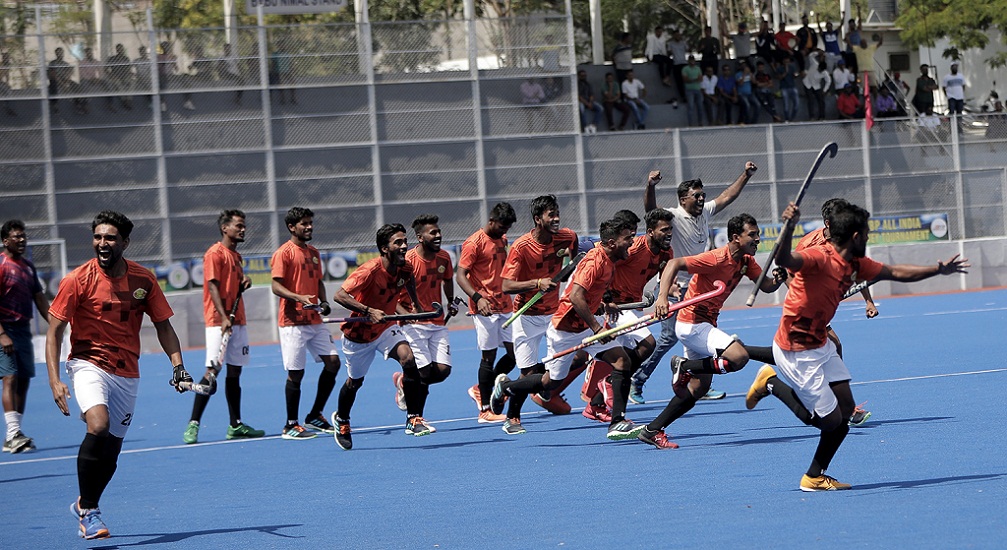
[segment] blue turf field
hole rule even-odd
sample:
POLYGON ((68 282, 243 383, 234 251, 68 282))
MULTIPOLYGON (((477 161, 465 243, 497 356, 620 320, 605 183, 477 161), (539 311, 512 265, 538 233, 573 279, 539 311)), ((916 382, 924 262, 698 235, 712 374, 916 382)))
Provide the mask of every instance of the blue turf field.
MULTIPOLYGON (((210 400, 197 446, 180 444, 193 397, 176 395, 167 384, 171 371, 163 354, 142 357, 142 394, 116 475, 102 500, 102 512, 114 538, 88 543, 76 538, 76 525, 67 508, 77 494, 75 456, 84 431, 81 421, 58 414, 42 371, 32 387, 24 430, 37 441, 36 453, 0 456, 0 491, 6 504, 0 548, 597 548, 704 547, 845 548, 849 547, 1002 548, 1007 535, 1007 467, 1002 389, 1007 383, 1005 330, 1007 289, 981 292, 879 300, 880 317, 867 321, 860 301, 843 304, 835 321, 854 380, 854 396, 875 414, 866 425, 853 429, 828 472, 855 487, 847 492, 806 494, 796 489, 817 442, 817 431, 800 424, 776 399, 767 397, 754 412, 745 410, 743 396, 759 365, 715 379, 713 387, 729 392, 726 400, 702 403, 668 430, 682 448, 660 452, 639 442, 607 442, 604 426, 581 418, 577 385, 566 392, 576 412, 564 418, 541 413, 528 401, 524 436, 506 437, 497 425, 479 425, 465 388, 474 383, 478 359, 472 330, 452 332, 455 372, 446 382, 432 389, 426 415, 440 431, 416 439, 402 433, 403 414, 393 405, 392 363, 375 363, 354 408, 354 451, 341 451, 329 436, 303 442, 284 441, 275 436, 256 441, 224 442, 228 414, 222 393, 210 400)), ((243 377, 243 420, 276 435, 283 420, 283 377, 277 346, 258 346, 243 377)), ((748 342, 768 345, 781 314, 776 307, 724 311, 720 325, 748 342)), ((645 390, 649 400, 670 398, 669 371, 662 367, 645 390)), ((650 422, 665 401, 630 406, 630 418, 650 422)), ((305 378, 301 414, 313 399, 315 366, 305 378)), ((192 374, 201 372, 202 350, 185 353, 192 374)))

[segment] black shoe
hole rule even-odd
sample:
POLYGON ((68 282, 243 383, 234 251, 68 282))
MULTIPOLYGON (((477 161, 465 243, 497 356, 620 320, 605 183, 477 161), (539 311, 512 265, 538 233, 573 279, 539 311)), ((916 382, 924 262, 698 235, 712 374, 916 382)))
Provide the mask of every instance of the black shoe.
POLYGON ((352 450, 352 443, 351 430, 349 422, 338 418, 335 412, 332 413, 332 420, 336 427, 334 437, 338 446, 344 450, 352 450))

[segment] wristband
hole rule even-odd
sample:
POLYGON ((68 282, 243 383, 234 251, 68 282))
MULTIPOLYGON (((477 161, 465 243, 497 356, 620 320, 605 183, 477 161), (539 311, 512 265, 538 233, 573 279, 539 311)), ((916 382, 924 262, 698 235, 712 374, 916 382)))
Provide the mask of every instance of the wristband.
POLYGON ((483 296, 478 292, 473 292, 471 295, 471 299, 477 304, 479 300, 483 299, 483 296))

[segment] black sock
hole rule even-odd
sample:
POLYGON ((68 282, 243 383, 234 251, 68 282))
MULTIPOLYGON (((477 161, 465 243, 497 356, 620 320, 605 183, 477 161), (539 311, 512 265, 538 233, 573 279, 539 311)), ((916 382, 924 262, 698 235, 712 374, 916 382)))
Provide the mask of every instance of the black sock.
POLYGON ((612 416, 612 423, 616 423, 625 419, 625 410, 627 403, 631 382, 630 373, 614 369, 610 377, 613 395, 612 416))
POLYGON ((298 423, 298 416, 299 402, 301 393, 300 386, 300 382, 289 379, 286 381, 285 392, 287 419, 287 424, 298 423))
POLYGON ((123 439, 109 435, 106 442, 104 452, 102 459, 104 470, 102 473, 102 482, 101 489, 102 493, 112 478, 117 468, 117 460, 122 449, 123 439))
POLYGON ((98 508, 100 497, 106 484, 105 477, 106 468, 103 459, 106 452, 105 447, 109 440, 108 436, 100 437, 88 432, 80 446, 77 460, 78 480, 80 497, 79 504, 80 508, 85 509, 98 508))
POLYGON ((318 380, 317 391, 315 400, 311 410, 308 415, 308 418, 314 418, 321 413, 336 384, 336 373, 323 369, 320 374, 318 380))
POLYGON ((359 386, 351 388, 349 384, 343 384, 340 390, 337 401, 337 415, 340 419, 348 421, 350 418, 350 412, 354 403, 359 386))
POLYGON ((512 396, 525 395, 542 392, 545 388, 543 381, 543 375, 533 373, 506 384, 505 389, 506 393, 512 396))
MULTIPOLYGON (((190 421, 194 421, 199 422, 209 401, 210 396, 207 395, 195 394, 190 421)), ((209 380, 204 376, 198 383, 204 385, 209 384, 209 380)))
POLYGON ((776 365, 775 360, 771 346, 756 346, 744 345, 744 347, 748 353, 751 360, 772 365, 776 365))
POLYGON ((478 374, 478 386, 480 391, 481 403, 482 408, 488 408, 495 379, 495 374, 493 368, 493 362, 483 359, 480 363, 478 374))
MULTIPOLYGON (((402 380, 402 384, 407 410, 407 416, 422 416, 427 394, 429 390, 429 386, 422 383, 416 375, 404 374, 402 380)), ((414 373, 416 369, 411 369, 414 373)))
POLYGON ((696 375, 708 374, 713 375, 724 374, 731 371, 729 364, 725 359, 717 357, 706 357, 702 359, 685 360, 682 365, 684 369, 689 371, 696 375))
POLYGON ((813 425, 814 420, 812 415, 802 403, 792 388, 781 380, 776 375, 767 379, 767 387, 773 395, 777 397, 782 402, 791 410, 800 421, 806 425, 813 425))
POLYGON ((528 396, 528 393, 518 393, 517 395, 512 395, 508 401, 507 418, 520 420, 522 407, 528 396))
POLYGON ((831 431, 822 431, 819 443, 812 462, 807 472, 808 477, 815 477, 819 476, 828 469, 831 461, 848 433, 850 429, 848 422, 843 421, 837 428, 831 431))
POLYGON ((690 394, 685 399, 677 395, 673 398, 657 418, 648 425, 648 430, 655 431, 659 431, 664 429, 676 420, 693 408, 698 399, 690 394))
POLYGON ((240 404, 241 400, 241 395, 240 378, 236 376, 227 376, 225 379, 225 395, 228 407, 230 418, 230 426, 237 427, 241 422, 240 404))
POLYGON ((498 360, 493 370, 494 375, 505 374, 510 374, 516 366, 515 358, 512 354, 507 353, 498 360))

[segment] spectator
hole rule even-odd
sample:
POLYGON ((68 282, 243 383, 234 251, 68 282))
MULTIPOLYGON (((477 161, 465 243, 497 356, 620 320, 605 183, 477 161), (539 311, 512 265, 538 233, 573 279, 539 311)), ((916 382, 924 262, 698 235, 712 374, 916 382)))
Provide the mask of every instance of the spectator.
POLYGON ((767 63, 775 62, 776 58, 776 39, 774 33, 764 18, 761 23, 760 31, 757 35, 755 40, 756 46, 756 54, 758 58, 767 63))
POLYGON ((624 130, 630 114, 630 108, 625 102, 619 86, 616 82, 613 73, 606 73, 603 89, 603 106, 610 131, 620 130, 624 130), (617 128, 614 122, 613 109, 618 109, 621 113, 621 121, 617 128))
POLYGON ((776 68, 776 77, 779 82, 779 86, 784 104, 784 118, 785 122, 791 122, 795 120, 797 115, 799 104, 799 96, 797 88, 797 78, 801 76, 801 72, 793 61, 790 55, 785 53, 782 61, 776 68))
POLYGON ((541 106, 545 101, 545 93, 543 88, 537 80, 531 77, 527 77, 520 87, 520 91, 522 98, 522 105, 526 108, 528 127, 528 132, 534 132, 539 127, 544 127, 544 123, 541 110, 536 108, 541 106))
POLYGON ((701 88, 703 96, 703 103, 707 124, 713 127, 717 122, 716 115, 719 111, 720 99, 717 93, 717 86, 719 79, 714 73, 713 67, 708 66, 704 68, 704 74, 701 80, 701 88))
POLYGON ((752 47, 752 35, 747 29, 747 23, 743 21, 738 23, 738 33, 729 36, 734 50, 734 58, 738 61, 748 63, 751 67, 752 47))
POLYGON ((626 78, 627 73, 632 69, 632 60, 633 56, 632 49, 632 38, 630 33, 624 32, 620 34, 619 41, 613 50, 612 57, 612 61, 615 68, 616 80, 620 85, 626 78))
POLYGON ((830 90, 832 80, 827 69, 827 63, 824 59, 826 54, 821 50, 817 50, 810 53, 808 57, 808 67, 803 82, 807 95, 809 120, 825 120, 825 112, 824 95, 830 90))
MULTIPOLYGON (((48 91, 50 98, 50 108, 53 113, 59 113, 58 102, 58 98, 60 95, 73 92, 77 86, 72 80, 73 68, 64 59, 64 52, 63 48, 57 48, 54 50, 55 58, 48 64, 47 74, 49 82, 48 91)), ((73 100, 77 112, 83 115, 83 108, 78 97, 73 100)))
POLYGON ((963 111, 966 83, 964 77, 958 71, 959 66, 957 62, 952 62, 950 69, 950 73, 944 76, 942 83, 942 88, 946 96, 948 104, 948 114, 961 115, 963 111))
POLYGON ((924 64, 920 68, 921 75, 917 78, 916 82, 915 93, 912 102, 915 110, 920 114, 927 112, 928 107, 932 108, 934 104, 933 92, 937 90, 938 86, 935 80, 929 76, 929 69, 928 65, 924 64))
POLYGON ((880 118, 889 118, 899 116, 897 103, 891 93, 890 89, 886 86, 879 87, 877 95, 873 104, 873 108, 875 112, 875 117, 880 118))
POLYGON ((230 44, 224 43, 222 57, 217 60, 216 71, 219 79, 235 87, 240 88, 235 91, 234 103, 241 106, 243 91, 241 88, 244 84, 238 60, 234 54, 230 44))
POLYGON ((855 49, 859 71, 858 75, 861 83, 866 82, 875 86, 880 82, 877 78, 875 69, 875 55, 880 47, 883 45, 883 36, 877 33, 872 36, 874 43, 869 43, 865 40, 861 40, 859 47, 855 49))
POLYGON ((759 111, 759 103, 755 96, 754 83, 754 76, 749 65, 743 62, 735 77, 736 79, 741 108, 741 112, 739 116, 743 118, 745 124, 753 124, 757 122, 759 111))
POLYGON ((847 84, 840 92, 837 97, 837 108, 839 115, 839 119, 859 119, 864 117, 864 112, 859 98, 855 93, 855 88, 853 84, 847 84))
MULTIPOLYGON (((84 49, 84 58, 78 63, 78 71, 80 79, 81 88, 84 93, 97 94, 106 92, 106 88, 104 80, 105 67, 102 62, 94 57, 92 48, 88 47, 84 49)), ((89 109, 88 105, 90 101, 86 98, 82 98, 81 103, 84 114, 88 113, 89 109)), ((106 97, 108 111, 116 112, 111 97, 106 97)))
POLYGON ((855 47, 861 43, 862 19, 860 13, 860 8, 858 5, 857 10, 857 18, 849 20, 848 27, 844 40, 846 45, 844 58, 853 73, 858 75, 858 60, 855 54, 855 47))
POLYGON ((544 102, 555 104, 544 109, 544 122, 547 128, 556 128, 559 120, 568 120, 568 103, 564 102, 564 95, 562 83, 562 79, 554 77, 547 77, 543 80, 542 87, 544 94, 544 102))
POLYGON ((688 52, 689 48, 680 31, 676 30, 671 40, 666 43, 672 56, 673 62, 673 73, 674 81, 678 97, 671 100, 672 107, 677 109, 679 99, 685 102, 686 96, 683 75, 683 70, 687 65, 688 52))
POLYGON ((685 93, 685 97, 687 104, 687 118, 689 126, 693 126, 702 125, 702 114, 701 116, 703 102, 702 81, 702 70, 696 65, 695 56, 689 54, 688 59, 688 65, 682 69, 682 73, 684 81, 685 93))
POLYGON ((832 81, 837 94, 848 84, 852 84, 855 82, 855 78, 853 74, 846 66, 845 60, 841 59, 837 61, 836 67, 833 71, 832 76, 832 81))
POLYGON ((793 59, 795 55, 795 47, 797 43, 796 35, 786 30, 786 24, 781 22, 778 31, 775 36, 776 44, 776 61, 783 61, 784 57, 789 55, 793 59))
POLYGON ((718 117, 723 124, 732 125, 732 111, 739 110, 737 120, 738 124, 743 122, 742 115, 740 111, 739 96, 736 78, 731 71, 728 65, 722 66, 722 73, 718 78, 716 88, 719 101, 718 117))
POLYGON ((122 107, 127 110, 132 110, 132 102, 130 97, 125 93, 131 88, 133 76, 131 69, 132 67, 131 62, 126 53, 125 47, 121 44, 115 44, 115 54, 107 58, 105 66, 106 76, 110 91, 113 93, 119 92, 119 100, 122 107))
POLYGON ((578 98, 581 123, 585 133, 596 133, 598 124, 600 124, 603 112, 601 104, 596 101, 593 93, 593 89, 587 79, 587 73, 583 69, 578 72, 578 98), (588 123, 586 118, 588 110, 593 113, 593 118, 592 122, 588 123))
POLYGON ((766 63, 760 60, 757 64, 757 70, 754 78, 755 86, 755 94, 758 101, 763 108, 772 118, 773 122, 782 122, 782 119, 779 117, 775 108, 775 96, 773 78, 767 71, 766 63))
POLYGON ((646 90, 643 82, 634 78, 634 73, 631 69, 626 76, 626 80, 621 83, 621 90, 626 103, 632 111, 636 120, 636 129, 645 129, 645 123, 650 107, 644 100, 646 96, 646 90))
POLYGON ((839 31, 834 29, 831 21, 827 21, 824 31, 816 13, 816 20, 823 45, 826 59, 830 71, 842 57, 842 51, 840 45, 839 31))
MULTIPOLYGON (((10 73, 11 61, 9 52, 3 52, 0 55, 0 96, 6 96, 10 94, 12 89, 10 85, 10 73)), ((12 109, 7 100, 0 100, 4 110, 8 116, 16 116, 16 112, 12 109)))
POLYGON ((289 94, 291 104, 297 105, 296 92, 296 88, 289 85, 293 84, 293 65, 292 56, 285 52, 282 44, 277 44, 269 59, 268 79, 271 89, 271 99, 273 88, 277 92, 280 98, 280 105, 285 104, 287 95, 289 94))
POLYGON ((702 59, 700 63, 700 67, 705 75, 707 67, 712 68, 716 74, 719 64, 719 57, 721 53, 721 43, 719 39, 712 36, 712 29, 709 25, 704 28, 704 36, 700 41, 698 46, 702 59))
MULTIPOLYGON (((133 60, 133 69, 136 79, 136 87, 141 90, 149 93, 153 91, 151 83, 151 61, 146 47, 140 46, 138 49, 138 57, 133 60)), ((150 105, 151 96, 147 94, 148 106, 150 105)))
MULTIPOLYGON (((161 111, 166 112, 167 106, 165 92, 169 87, 169 81, 176 82, 176 76, 179 71, 177 63, 177 59, 172 52, 172 44, 167 41, 160 42, 160 51, 157 56, 159 80, 159 88, 161 96, 161 111)), ((190 110, 195 110, 194 104, 191 100, 191 93, 183 93, 183 108, 190 110)))
POLYGON ((901 73, 897 71, 893 73, 893 77, 891 80, 891 86, 890 90, 896 98, 909 96, 910 87, 906 82, 901 79, 901 73))
POLYGON ((798 30, 796 34, 798 58, 798 65, 802 70, 806 70, 810 66, 805 64, 806 57, 818 47, 818 37, 816 31, 809 26, 809 21, 808 17, 805 13, 801 18, 802 25, 798 30))
POLYGON ((663 28, 660 25, 655 27, 654 32, 647 35, 647 46, 645 52, 645 57, 657 66, 660 79, 664 85, 671 86, 671 79, 672 61, 667 52, 667 46, 668 36, 663 32, 663 28))
POLYGON ((883 87, 887 89, 895 104, 895 116, 903 117, 908 115, 905 108, 908 95, 908 86, 900 79, 900 73, 896 72, 893 79, 886 72, 883 87))

